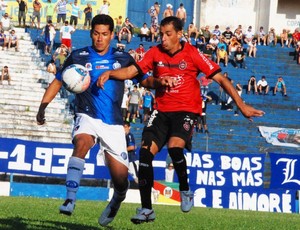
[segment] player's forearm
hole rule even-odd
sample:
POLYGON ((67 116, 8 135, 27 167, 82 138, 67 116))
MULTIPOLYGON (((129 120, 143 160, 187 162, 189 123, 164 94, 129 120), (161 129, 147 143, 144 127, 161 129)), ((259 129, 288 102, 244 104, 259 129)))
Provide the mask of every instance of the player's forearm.
POLYGON ((59 81, 55 79, 53 81, 47 89, 43 97, 40 105, 39 110, 45 110, 49 103, 54 99, 56 95, 59 91, 62 85, 63 84, 59 81))
POLYGON ((137 68, 133 65, 130 66, 125 68, 124 68, 108 71, 109 75, 109 78, 111 78, 119 80, 124 80, 131 79, 137 75, 138 73, 138 72, 137 68))

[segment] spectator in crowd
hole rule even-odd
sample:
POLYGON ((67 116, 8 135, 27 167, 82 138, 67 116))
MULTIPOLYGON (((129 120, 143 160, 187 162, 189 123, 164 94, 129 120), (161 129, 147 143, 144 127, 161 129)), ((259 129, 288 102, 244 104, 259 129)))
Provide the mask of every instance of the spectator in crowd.
POLYGON ((140 30, 140 34, 139 35, 141 43, 143 40, 144 37, 146 42, 147 41, 148 41, 150 37, 150 31, 147 25, 147 23, 143 23, 143 25, 140 30))
POLYGON ((58 69, 59 71, 62 67, 69 53, 68 52, 68 47, 66 45, 62 44, 61 45, 61 46, 56 49, 54 54, 53 55, 53 59, 54 61, 58 60, 59 62, 58 69))
POLYGON ((221 49, 222 46, 227 52, 227 43, 225 42, 225 38, 221 35, 219 42, 217 46, 218 49, 221 49))
POLYGON ((142 59, 146 51, 145 52, 144 45, 143 44, 139 44, 139 46, 135 51, 137 56, 136 59, 138 61, 142 59))
POLYGON ((230 45, 231 40, 234 35, 232 31, 231 31, 229 26, 227 26, 226 29, 222 34, 222 35, 224 38, 224 40, 228 47, 229 43, 230 45))
POLYGON ((265 47, 266 45, 267 36, 266 34, 263 27, 261 26, 258 32, 257 33, 257 41, 258 45, 262 45, 262 43, 265 47))
POLYGON ((18 17, 19 27, 21 27, 21 20, 23 23, 23 27, 25 27, 26 18, 26 14, 28 10, 27 3, 23 0, 17 0, 18 5, 19 3, 19 8, 18 17))
POLYGON ((216 48, 212 45, 210 44, 206 44, 206 45, 203 50, 203 54, 209 59, 215 62, 216 60, 216 51, 215 53, 216 48))
POLYGON ((267 38, 267 44, 268 46, 273 43, 274 46, 278 45, 277 44, 277 36, 275 32, 275 29, 272 27, 268 33, 267 38))
POLYGON ((210 29, 209 31, 209 27, 207 24, 206 26, 201 28, 201 31, 205 39, 205 40, 207 44, 210 40, 212 35, 211 34, 210 29))
POLYGON ((294 45, 295 49, 297 45, 297 44, 300 40, 300 29, 298 28, 297 27, 292 35, 292 38, 290 39, 288 47, 291 47, 289 46, 294 45))
POLYGON ((60 39, 61 43, 67 46, 69 50, 70 53, 72 49, 72 41, 71 37, 74 32, 75 32, 75 28, 70 25, 68 21, 65 21, 64 27, 63 25, 60 29, 60 39))
POLYGON ((273 95, 275 96, 277 92, 281 92, 283 96, 287 96, 286 85, 282 77, 278 77, 276 84, 274 88, 273 95))
POLYGON ((70 22, 70 24, 72 27, 74 22, 74 29, 76 29, 78 23, 78 19, 80 16, 80 9, 78 5, 77 0, 75 0, 74 3, 70 2, 71 6, 72 6, 71 13, 70 22))
POLYGON ((234 54, 233 64, 235 68, 239 68, 238 67, 239 64, 241 69, 242 68, 246 69, 247 67, 246 68, 245 54, 241 46, 238 46, 236 52, 234 54))
POLYGON ((110 2, 107 0, 103 0, 103 5, 100 7, 99 14, 102 14, 109 15, 109 10, 110 2))
POLYGON ((200 133, 204 133, 203 132, 207 134, 209 133, 207 124, 206 113, 207 106, 208 102, 212 100, 212 98, 210 96, 206 95, 202 95, 202 112, 200 116, 199 116, 197 120, 196 132, 200 133))
POLYGON ((83 29, 84 27, 84 30, 88 29, 89 31, 90 29, 92 17, 92 8, 90 3, 87 3, 87 7, 84 10, 85 18, 84 25, 83 29))
POLYGON ((118 36, 118 42, 122 43, 121 42, 122 40, 126 40, 129 45, 130 41, 131 43, 132 35, 130 31, 127 27, 122 27, 122 28, 119 33, 118 36))
POLYGON ((282 48, 286 45, 287 47, 289 43, 289 39, 288 36, 289 30, 285 29, 283 29, 282 33, 280 35, 281 44, 282 48))
POLYGON ((235 36, 233 36, 228 46, 229 59, 233 60, 234 58, 235 52, 237 51, 238 47, 241 47, 241 45, 237 40, 235 36))
POLYGON ((191 22, 188 27, 188 37, 190 41, 191 37, 194 37, 195 42, 199 34, 199 32, 197 28, 194 24, 195 23, 191 22))
POLYGON ((160 40, 159 31, 159 27, 156 25, 151 25, 150 30, 151 38, 151 42, 159 42, 160 40))
POLYGON ((254 57, 254 58, 256 57, 257 47, 257 41, 258 40, 254 39, 252 41, 248 43, 248 56, 250 57, 254 57))
POLYGON ((174 178, 174 172, 175 172, 173 163, 171 162, 169 163, 168 163, 166 168, 165 171, 165 182, 169 182, 169 183, 173 182, 174 178))
POLYGON ((158 16, 160 12, 160 6, 158 2, 155 2, 153 6, 151 6, 148 10, 148 14, 149 14, 151 18, 151 22, 150 24, 151 26, 156 25, 157 27, 158 23, 158 16))
POLYGON ((252 26, 249 26, 247 30, 244 34, 244 43, 247 44, 251 44, 252 41, 254 37, 254 33, 252 31, 252 26))
POLYGON ((53 47, 54 41, 55 36, 56 32, 51 20, 49 20, 45 27, 44 27, 41 35, 45 35, 44 39, 45 43, 45 47, 44 51, 45 55, 51 55, 53 47))
POLYGON ((145 124, 147 123, 149 118, 152 111, 153 104, 155 103, 155 98, 153 94, 150 90, 146 88, 142 95, 142 99, 143 113, 144 117, 143 118, 144 125, 145 124))
POLYGON ((57 21, 56 28, 61 28, 62 24, 66 21, 67 9, 67 1, 65 0, 58 0, 57 4, 56 5, 55 10, 57 13, 57 21))
POLYGON ((1 20, 1 24, 0 28, 4 30, 4 32, 9 32, 13 27, 12 23, 11 22, 11 17, 7 14, 9 13, 5 13, 2 18, 1 20))
POLYGON ((216 34, 213 34, 211 39, 210 37, 209 44, 211 45, 216 49, 218 45, 219 41, 220 43, 219 39, 218 39, 216 34))
POLYGON ((128 155, 129 165, 129 173, 132 177, 137 184, 138 182, 138 160, 136 154, 136 145, 134 135, 130 132, 131 126, 130 127, 130 122, 125 121, 123 126, 124 126, 125 133, 126 137, 126 142, 128 155))
POLYGON ((2 70, 1 76, 0 85, 2 85, 4 80, 7 80, 8 81, 8 85, 11 85, 11 77, 9 71, 8 66, 4 66, 4 68, 2 70))
POLYGON ((209 86, 212 82, 212 80, 208 78, 204 75, 205 76, 201 76, 199 79, 200 87, 201 91, 201 95, 203 96, 207 96, 207 94, 209 90, 209 86))
POLYGON ((47 3, 45 3, 46 5, 45 10, 46 8, 46 21, 48 22, 49 20, 53 21, 53 16, 55 11, 55 7, 56 3, 53 3, 52 0, 47 0, 47 3))
POLYGON ((298 41, 295 49, 295 53, 297 64, 300 64, 300 41, 298 41))
POLYGON ((135 26, 130 22, 129 18, 126 18, 123 24, 122 23, 122 28, 126 27, 130 32, 132 37, 134 34, 134 28, 135 26))
POLYGON ((172 5, 168 3, 166 6, 166 8, 163 14, 163 18, 167 17, 172 16, 174 15, 173 6, 172 5))
POLYGON ((52 84, 51 83, 55 78, 56 72, 57 74, 57 69, 55 63, 56 62, 52 59, 51 59, 47 67, 47 72, 49 73, 48 76, 48 84, 52 84))
POLYGON ((241 29, 236 29, 235 33, 234 34, 238 42, 242 45, 243 43, 243 36, 244 36, 241 29))
POLYGON ((242 32, 243 31, 242 26, 243 25, 238 25, 238 27, 234 30, 234 34, 238 32, 242 32))
POLYGON ((176 12, 176 17, 180 19, 181 20, 183 29, 185 28, 185 23, 187 18, 186 9, 184 8, 184 4, 182 3, 180 3, 180 5, 176 12))
POLYGON ((219 40, 221 39, 221 36, 222 34, 219 28, 219 25, 215 25, 215 27, 213 31, 212 30, 212 35, 216 35, 219 40))
MULTIPOLYGON (((230 96, 227 101, 227 106, 229 106, 229 109, 227 110, 232 111, 231 107, 232 108, 233 108, 233 104, 235 104, 234 116, 239 116, 239 109, 238 107, 232 99, 230 96)), ((241 97, 242 93, 242 89, 243 89, 241 84, 239 83, 237 83, 235 87, 236 90, 239 96, 241 97)))
POLYGON ((269 90, 269 86, 265 76, 263 76, 262 75, 261 80, 260 79, 257 83, 257 88, 259 92, 260 95, 264 93, 264 95, 268 95, 269 90))
POLYGON ((19 51, 19 41, 17 36, 15 32, 15 30, 11 30, 9 37, 8 45, 8 49, 12 48, 13 46, 15 49, 15 51, 19 51))
POLYGON ((34 24, 39 30, 40 29, 41 13, 42 4, 38 1, 40 0, 34 0, 33 3, 33 13, 31 19, 31 26, 32 28, 34 24), (37 19, 37 27, 35 23, 35 19, 37 19))
POLYGON ((253 75, 249 78, 247 86, 247 94, 250 94, 251 89, 253 92, 253 93, 258 94, 257 88, 257 84, 256 79, 254 75, 253 75))
POLYGON ((137 85, 134 85, 133 90, 132 89, 129 93, 128 101, 129 101, 128 111, 126 120, 128 123, 131 119, 132 123, 136 123, 137 112, 139 108, 139 106, 141 102, 141 96, 139 91, 137 85))
POLYGON ((128 108, 129 101, 128 100, 128 94, 129 90, 125 85, 124 90, 124 92, 122 100, 121 109, 123 121, 125 121, 127 116, 128 108))
POLYGON ((222 47, 219 49, 217 49, 217 63, 219 66, 220 62, 221 61, 225 62, 224 63, 225 68, 228 64, 228 55, 226 50, 224 46, 220 46, 222 47))
POLYGON ((8 42, 6 35, 7 34, 5 34, 3 29, 1 29, 0 32, 0 46, 2 46, 2 49, 3 51, 6 46, 7 48, 8 42))
POLYGON ((6 9, 8 6, 7 2, 4 0, 0 0, 0 20, 1 20, 6 11, 6 9))
POLYGON ((122 28, 123 22, 122 16, 121 15, 116 18, 115 19, 115 23, 116 21, 115 26, 115 32, 118 37, 118 35, 119 33, 122 28))
POLYGON ((206 42, 205 37, 201 34, 199 34, 195 41, 196 41, 196 47, 199 51, 203 52, 204 48, 205 48, 206 42))
MULTIPOLYGON (((219 102, 219 105, 223 105, 221 106, 225 105, 229 97, 228 95, 220 85, 219 90, 219 99, 217 103, 218 104, 219 102)), ((234 81, 230 78, 228 72, 224 72, 223 75, 223 77, 228 79, 228 80, 233 86, 234 81)))

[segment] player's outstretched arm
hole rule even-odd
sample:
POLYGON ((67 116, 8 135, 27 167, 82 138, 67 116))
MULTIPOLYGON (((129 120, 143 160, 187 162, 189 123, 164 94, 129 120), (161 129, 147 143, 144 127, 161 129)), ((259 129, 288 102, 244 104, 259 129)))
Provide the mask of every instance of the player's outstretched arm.
POLYGON ((226 78, 222 76, 223 75, 219 73, 212 77, 212 79, 215 81, 220 84, 220 85, 232 98, 233 99, 243 115, 245 117, 251 121, 253 121, 252 117, 259 117, 264 115, 265 113, 264 111, 260 110, 258 110, 249 105, 245 104, 242 99, 238 94, 236 90, 230 81, 226 78))
POLYGON ((163 87, 170 88, 175 87, 177 82, 176 81, 174 78, 167 76, 165 76, 161 78, 155 78, 152 76, 150 76, 148 77, 142 81, 141 80, 141 85, 146 88, 156 89, 157 88, 163 87))
POLYGON ((59 91, 62 85, 62 82, 56 79, 55 78, 45 92, 40 105, 38 112, 36 116, 37 124, 39 125, 43 125, 45 122, 45 110, 48 105, 54 98, 59 91))

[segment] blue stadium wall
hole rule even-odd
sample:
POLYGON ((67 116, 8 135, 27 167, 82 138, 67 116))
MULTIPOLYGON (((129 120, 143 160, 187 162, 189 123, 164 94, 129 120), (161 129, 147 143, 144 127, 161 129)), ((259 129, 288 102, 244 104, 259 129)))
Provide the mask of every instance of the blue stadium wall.
MULTIPOLYGON (((127 16, 135 26, 140 27, 142 26, 145 21, 149 27, 150 23, 150 17, 148 13, 147 12, 149 8, 153 5, 154 5, 155 0, 128 0, 128 6, 127 10, 128 14, 127 16)), ((186 23, 185 28, 186 29, 189 23, 193 21, 194 4, 194 0, 183 0, 179 1, 173 0, 162 0, 157 2, 161 5, 160 15, 159 13, 159 21, 163 18, 162 16, 164 11, 166 8, 166 4, 169 4, 168 3, 173 5, 174 14, 176 14, 176 11, 179 7, 180 3, 183 3, 187 13, 187 19, 186 23)))

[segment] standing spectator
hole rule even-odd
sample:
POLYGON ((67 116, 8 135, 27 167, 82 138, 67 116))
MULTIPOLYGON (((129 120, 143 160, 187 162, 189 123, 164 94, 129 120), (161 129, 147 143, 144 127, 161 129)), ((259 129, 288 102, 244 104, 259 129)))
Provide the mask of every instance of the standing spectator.
POLYGON ((190 41, 191 37, 194 37, 195 42, 199 34, 199 32, 197 28, 194 24, 195 23, 191 22, 188 27, 188 37, 190 41))
POLYGON ((58 1, 56 5, 55 9, 57 13, 57 21, 56 28, 61 28, 63 22, 64 23, 66 21, 67 7, 67 1, 65 0, 58 0, 58 1))
POLYGON ((209 86, 212 82, 212 80, 207 78, 205 75, 203 76, 201 76, 199 80, 201 92, 201 95, 206 97, 209 90, 209 86))
POLYGON ((278 79, 274 88, 273 95, 275 96, 277 92, 281 92, 283 96, 287 96, 286 85, 282 77, 278 77, 278 79))
POLYGON ((17 36, 15 32, 15 30, 11 30, 9 37, 8 45, 8 49, 12 48, 10 47, 15 47, 15 51, 19 51, 19 41, 17 36))
POLYGON ((143 40, 144 37, 146 42, 147 41, 148 41, 150 37, 148 36, 150 36, 150 32, 149 28, 148 28, 146 23, 144 23, 140 30, 140 35, 139 33, 141 43, 143 40))
POLYGON ((167 17, 172 16, 174 15, 173 6, 170 4, 168 4, 167 3, 166 8, 163 14, 163 18, 167 17))
POLYGON ((273 43, 274 46, 278 45, 277 44, 277 36, 275 32, 275 29, 274 28, 270 28, 270 31, 268 32, 267 39, 267 45, 269 45, 273 43))
POLYGON ((70 3, 72 7, 70 20, 70 24, 72 27, 74 22, 74 29, 76 29, 78 23, 78 19, 80 16, 80 9, 77 3, 77 0, 75 0, 73 4, 72 2, 70 3))
POLYGON ((128 99, 129 103, 127 116, 126 121, 129 122, 131 118, 132 123, 136 123, 136 121, 137 111, 138 111, 141 100, 141 96, 140 93, 137 88, 137 85, 134 85, 134 89, 129 92, 129 97, 128 99))
POLYGON ((262 43, 265 47, 266 46, 266 42, 267 36, 265 32, 264 31, 263 27, 261 26, 258 32, 257 31, 257 35, 258 45, 262 45, 262 43))
POLYGON ((56 62, 52 59, 51 59, 47 67, 47 72, 49 73, 48 78, 48 84, 52 84, 51 83, 55 78, 56 72, 57 74, 57 69, 55 63, 56 62))
MULTIPOLYGON (((232 99, 232 97, 229 97, 227 101, 227 105, 229 106, 229 109, 227 110, 232 111, 231 107, 232 108, 233 108, 233 104, 235 104, 234 116, 239 116, 239 109, 237 105, 236 105, 232 99)), ((241 97, 242 93, 242 85, 239 83, 237 83, 235 88, 239 96, 241 97)))
POLYGON ((240 68, 244 68, 244 69, 248 68, 246 66, 245 55, 244 51, 243 51, 241 46, 238 46, 236 52, 234 54, 233 64, 235 68, 238 68, 238 65, 240 65, 240 68))
POLYGON ((142 99, 143 113, 143 116, 144 114, 143 121, 145 125, 148 121, 150 115, 152 111, 152 107, 155 102, 155 98, 152 92, 147 88, 146 88, 142 95, 142 99))
POLYGON ((123 23, 121 14, 118 18, 115 18, 116 23, 115 30, 116 35, 118 35, 120 31, 122 28, 123 23))
MULTIPOLYGON (((229 97, 227 93, 225 92, 227 91, 224 91, 223 87, 220 86, 219 89, 219 105, 223 105, 221 106, 225 105, 229 97)), ((234 81, 230 78, 228 72, 224 72, 223 77, 226 79, 233 85, 234 81)))
POLYGON ((45 43, 45 47, 44 51, 45 55, 51 55, 53 47, 54 41, 55 36, 56 32, 51 20, 49 20, 46 25, 43 29, 42 34, 40 35, 45 35, 44 39, 45 43))
POLYGON ((187 18, 186 9, 184 8, 184 4, 182 3, 180 3, 180 5, 176 12, 176 17, 180 19, 182 24, 183 29, 184 29, 186 20, 187 18))
POLYGON ((156 25, 157 27, 158 23, 158 16, 160 12, 160 6, 158 2, 155 2, 154 5, 149 8, 148 13, 150 15, 151 19, 151 26, 154 25, 156 25))
POLYGON ((11 23, 11 19, 9 15, 7 14, 9 13, 5 13, 2 18, 1 20, 1 24, 0 28, 4 30, 4 32, 9 32, 13 27, 11 23))
POLYGON ((151 38, 151 40, 152 44, 154 42, 159 42, 160 40, 159 32, 159 28, 158 25, 151 25, 150 30, 151 38))
POLYGON ((11 77, 9 71, 8 66, 4 66, 4 68, 2 70, 0 84, 1 85, 3 84, 3 80, 7 80, 8 81, 8 85, 11 85, 11 77))
POLYGON ((8 6, 7 2, 4 0, 0 0, 0 20, 1 20, 6 11, 6 9, 8 6))
POLYGON ((34 24, 39 30, 40 28, 41 12, 40 13, 42 6, 42 4, 38 1, 40 0, 34 0, 33 3, 33 13, 31 19, 31 26, 32 28, 34 24), (36 26, 35 21, 35 17, 37 20, 37 26, 36 26))
POLYGON ((102 14, 109 15, 109 10, 110 2, 107 0, 103 0, 103 5, 100 7, 99 14, 102 14))
POLYGON ((168 165, 167 163, 167 166, 165 170, 165 182, 169 182, 169 183, 173 182, 174 178, 174 172, 175 172, 174 168, 173 163, 169 163, 168 165))
POLYGON ((185 147, 191 152, 191 140, 195 124, 194 121, 201 112, 201 100, 199 84, 197 80, 197 76, 199 72, 203 72, 207 77, 212 79, 219 83, 232 97, 236 102, 245 117, 249 119, 253 116, 262 116, 264 112, 253 108, 243 102, 230 82, 220 74, 220 67, 209 60, 203 55, 193 46, 188 43, 179 43, 183 28, 180 19, 176 17, 167 17, 161 21, 160 27, 161 45, 153 47, 147 51, 143 59, 139 62, 126 68, 117 69, 108 71, 99 76, 97 84, 101 88, 108 79, 113 78, 121 80, 134 77, 139 74, 146 74, 153 69, 153 77, 142 82, 144 87, 158 87, 155 93, 156 101, 155 109, 152 113, 148 123, 144 128, 142 136, 142 144, 139 155, 139 185, 142 207, 138 209, 136 215, 130 219, 135 224, 144 223, 155 220, 156 215, 152 208, 151 193, 154 177, 153 167, 152 163, 155 155, 167 144, 168 151, 172 159, 179 183, 179 187, 181 200, 181 210, 184 212, 189 212, 193 205, 194 194, 190 189, 188 182, 188 177, 186 160, 184 154, 185 147), (156 65, 159 63, 172 63, 173 69, 166 65, 156 65), (160 80, 159 84, 153 80, 160 80), (183 65, 187 68, 181 68, 183 65))
POLYGON ((49 20, 53 21, 53 17, 55 10, 55 3, 52 2, 52 0, 47 0, 46 7, 46 21, 48 22, 49 20))
POLYGON ((211 97, 206 95, 207 96, 202 95, 202 112, 200 116, 198 116, 197 123, 196 132, 200 133, 204 133, 203 132, 207 134, 209 133, 207 123, 206 115, 207 103, 212 99, 211 97))
POLYGON ((263 76, 260 78, 262 79, 257 82, 257 87, 260 95, 264 93, 264 95, 268 95, 269 90, 269 86, 265 76, 263 76))
POLYGON ((5 50, 3 49, 7 46, 8 42, 6 36, 6 34, 5 34, 3 29, 1 29, 0 32, 0 46, 2 46, 2 50, 5 50))
POLYGON ((123 121, 125 121, 127 116, 128 108, 129 101, 128 100, 128 91, 129 91, 127 87, 125 85, 124 90, 124 92, 122 100, 121 109, 123 121))
POLYGON ((21 27, 21 21, 23 21, 23 27, 25 27, 26 18, 26 14, 28 10, 27 3, 23 0, 17 0, 18 4, 19 4, 19 8, 18 17, 19 27, 21 27))
POLYGON ((70 53, 72 49, 72 43, 71 36, 75 31, 75 29, 71 26, 69 25, 68 21, 65 21, 65 25, 61 27, 60 32, 60 39, 61 43, 67 46, 69 50, 70 53))
POLYGON ((89 31, 90 29, 92 17, 92 8, 90 3, 87 3, 87 7, 84 10, 85 17, 84 26, 84 30, 88 29, 89 31))
POLYGON ((130 123, 125 121, 123 126, 124 126, 125 133, 126 137, 126 142, 128 155, 129 165, 129 173, 133 178, 136 183, 138 183, 138 176, 137 178, 138 172, 138 160, 136 154, 136 145, 134 136, 130 131, 131 128, 130 123))
POLYGON ((247 88, 247 94, 250 94, 251 89, 253 92, 253 93, 258 94, 257 88, 257 84, 256 79, 254 75, 253 75, 249 78, 247 88))

